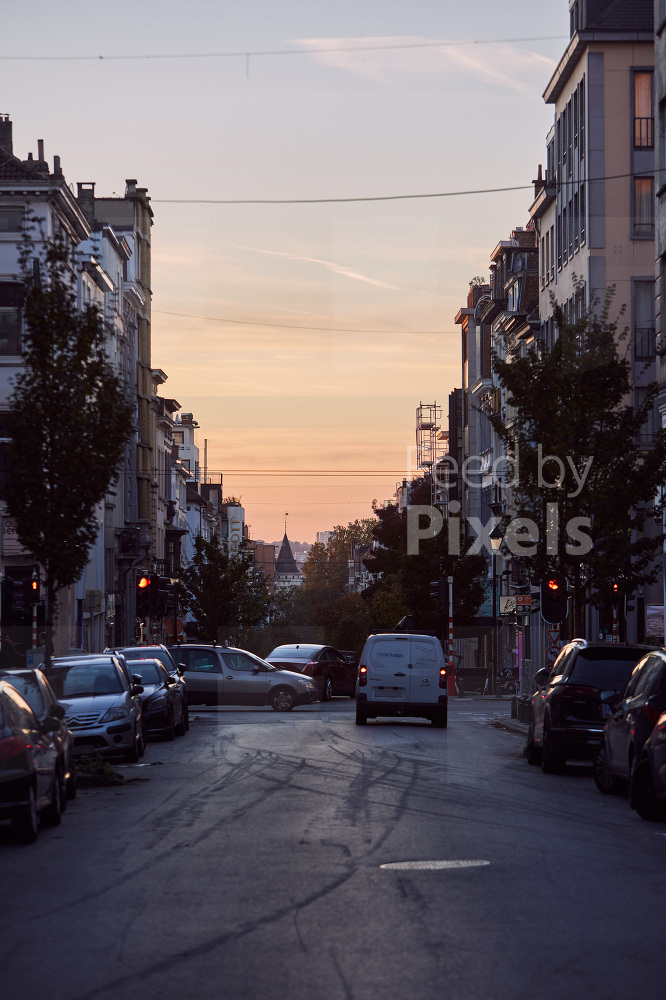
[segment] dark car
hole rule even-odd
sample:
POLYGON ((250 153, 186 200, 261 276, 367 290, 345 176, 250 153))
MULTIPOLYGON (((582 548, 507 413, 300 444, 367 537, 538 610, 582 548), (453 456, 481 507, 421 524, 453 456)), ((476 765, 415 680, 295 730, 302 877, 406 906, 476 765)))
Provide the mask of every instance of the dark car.
POLYGON ((310 704, 318 701, 317 686, 313 680, 290 671, 282 670, 251 653, 235 648, 204 644, 183 644, 169 648, 177 662, 184 667, 189 704, 228 705, 269 705, 276 711, 289 711, 297 705, 310 704))
POLYGON ((0 671, 0 677, 13 685, 33 710, 39 722, 43 724, 47 718, 59 720, 60 725, 52 730, 52 736, 58 749, 61 779, 64 783, 65 798, 62 806, 66 805, 66 799, 74 799, 76 795, 76 774, 74 764, 74 745, 73 736, 65 722, 65 708, 58 703, 55 693, 41 669, 22 668, 9 671, 0 671))
POLYGON ((603 692, 601 701, 609 705, 611 713, 604 727, 602 743, 594 759, 594 779, 599 790, 605 793, 613 793, 625 787, 629 781, 635 761, 640 758, 645 743, 666 706, 666 650, 657 650, 643 657, 635 667, 620 696, 603 692))
POLYGON ((143 720, 143 730, 145 734, 157 732, 169 740, 185 733, 185 722, 187 707, 183 699, 183 693, 176 680, 167 671, 161 662, 155 658, 144 658, 131 661, 134 676, 143 689, 141 700, 143 720))
POLYGON ((602 690, 617 693, 623 689, 636 664, 654 648, 638 645, 615 645, 574 639, 562 648, 550 671, 545 667, 536 672, 535 679, 538 689, 532 698, 526 753, 528 763, 537 764, 540 756, 543 772, 554 773, 562 770, 568 758, 591 759, 599 748, 609 710, 601 697, 602 690))
POLYGON ((40 819, 47 825, 57 826, 60 822, 63 808, 64 780, 60 768, 60 755, 52 733, 58 729, 61 719, 49 716, 41 723, 26 701, 6 679, 0 679, 0 818, 10 820, 17 840, 23 843, 33 843, 37 836, 40 819))
POLYGON ((328 701, 333 695, 343 695, 355 698, 357 674, 357 665, 348 661, 342 653, 330 646, 311 644, 290 644, 276 647, 266 656, 266 661, 277 667, 302 673, 314 679, 317 684, 321 701, 328 701))
POLYGON ((185 715, 184 724, 185 730, 189 729, 189 718, 186 681, 183 676, 183 670, 179 667, 166 646, 162 644, 151 644, 138 646, 124 647, 114 650, 117 654, 121 654, 130 665, 135 659, 153 658, 158 659, 163 665, 172 678, 174 678, 181 693, 183 703, 185 707, 185 715))
POLYGON ((644 820, 666 820, 666 711, 659 718, 643 747, 641 754, 636 759, 631 775, 629 789, 629 804, 644 820))

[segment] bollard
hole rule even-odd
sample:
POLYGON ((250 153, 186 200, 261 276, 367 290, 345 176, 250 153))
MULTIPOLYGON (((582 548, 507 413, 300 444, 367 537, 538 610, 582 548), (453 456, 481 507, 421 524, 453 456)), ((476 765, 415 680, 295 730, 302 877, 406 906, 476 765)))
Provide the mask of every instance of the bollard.
POLYGON ((511 700, 511 718, 516 720, 517 716, 517 698, 514 696, 511 700))

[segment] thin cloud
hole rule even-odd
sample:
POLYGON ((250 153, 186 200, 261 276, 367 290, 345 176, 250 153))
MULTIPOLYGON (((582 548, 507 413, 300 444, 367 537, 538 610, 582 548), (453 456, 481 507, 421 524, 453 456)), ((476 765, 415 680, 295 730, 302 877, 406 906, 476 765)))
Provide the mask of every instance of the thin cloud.
POLYGON ((533 51, 507 43, 488 45, 461 44, 456 46, 442 39, 442 47, 402 48, 397 46, 427 44, 437 40, 416 36, 397 36, 393 37, 306 39, 295 39, 292 43, 307 49, 332 47, 330 52, 322 51, 309 53, 309 58, 333 68, 341 69, 383 83, 388 83, 392 75, 398 73, 437 74, 466 72, 479 79, 511 90, 534 94, 534 75, 549 78, 556 65, 554 60, 533 51), (351 51, 340 51, 345 47, 378 45, 377 50, 351 51), (379 48, 392 44, 397 48, 379 48))
POLYGON ((274 257, 279 257, 290 260, 321 265, 332 272, 352 279, 390 290, 402 290, 398 286, 372 278, 331 261, 284 252, 267 250, 248 246, 238 246, 239 249, 274 257))

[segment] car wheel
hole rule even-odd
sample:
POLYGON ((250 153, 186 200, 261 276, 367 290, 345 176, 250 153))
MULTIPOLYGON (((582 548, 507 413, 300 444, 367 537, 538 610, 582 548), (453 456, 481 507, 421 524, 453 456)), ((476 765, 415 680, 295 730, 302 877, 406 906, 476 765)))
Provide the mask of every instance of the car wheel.
POLYGON ((185 707, 181 703, 181 719, 179 723, 175 726, 175 732, 177 736, 183 736, 186 730, 185 719, 185 707))
POLYGON ((29 844, 34 843, 38 835, 39 823, 34 786, 29 788, 28 803, 15 812, 11 821, 14 837, 17 842, 24 844, 29 844))
POLYGON ((73 764, 69 779, 67 779, 65 792, 67 800, 75 800, 77 793, 77 776, 73 764))
POLYGON ((270 703, 273 710, 279 712, 287 712, 292 710, 296 703, 296 698, 294 692, 287 688, 279 688, 271 693, 270 703))
POLYGON ((446 706, 440 710, 437 715, 432 718, 432 723, 434 727, 439 728, 447 728, 448 715, 447 706, 446 706))
POLYGON ((183 709, 184 727, 185 731, 188 731, 190 727, 189 712, 189 707, 187 703, 188 702, 184 702, 183 709))
POLYGON ((132 743, 131 747, 124 752, 123 757, 124 760, 130 763, 138 763, 141 754, 139 748, 143 738, 143 733, 141 732, 139 741, 137 738, 136 730, 133 735, 132 743))
POLYGON ((367 715, 357 705, 356 714, 356 720, 355 718, 356 725, 367 725, 367 715))
POLYGON ((595 756, 593 763, 593 775, 595 783, 600 792, 604 794, 615 794, 619 792, 621 787, 620 784, 612 773, 609 767, 608 758, 605 746, 602 742, 595 756))
POLYGON ((548 774, 557 774, 563 771, 566 760, 565 755, 553 752, 549 745, 548 728, 544 723, 542 751, 542 759, 541 764, 543 773, 548 774))
POLYGON ((666 807, 655 797, 653 788, 651 771, 649 762, 646 757, 638 763, 632 770, 629 789, 629 804, 645 821, 654 821, 666 818, 666 807))
POLYGON ((54 827, 60 825, 63 811, 63 782, 59 767, 54 773, 51 791, 51 803, 42 812, 42 819, 45 825, 54 827))
POLYGON ((170 712, 167 718, 167 724, 163 734, 165 740, 170 742, 175 739, 176 733, 174 721, 173 712, 170 712))
POLYGON ((323 702, 330 701, 333 696, 333 689, 331 675, 327 675, 324 682, 321 700, 323 702))
POLYGON ((138 743, 138 754, 139 758, 143 757, 145 753, 146 749, 146 740, 145 735, 142 723, 140 731, 140 737, 138 743))
POLYGON ((532 719, 529 725, 525 754, 527 761, 529 765, 537 765, 541 764, 541 748, 537 747, 534 742, 534 727, 532 719))

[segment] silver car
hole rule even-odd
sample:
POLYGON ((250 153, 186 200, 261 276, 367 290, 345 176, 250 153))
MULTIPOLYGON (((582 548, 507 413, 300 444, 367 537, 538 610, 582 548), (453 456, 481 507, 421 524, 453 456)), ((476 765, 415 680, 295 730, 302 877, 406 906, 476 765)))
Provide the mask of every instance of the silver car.
POLYGON ((74 754, 102 753, 106 755, 120 755, 129 762, 137 762, 144 750, 144 743, 141 708, 139 696, 144 690, 141 686, 130 682, 118 658, 112 655, 90 657, 56 658, 52 665, 52 684, 65 710, 65 720, 74 737, 74 754))
POLYGON ((203 644, 185 644, 168 647, 174 660, 184 668, 184 677, 187 683, 188 703, 193 704, 224 705, 270 705, 275 711, 286 712, 298 705, 316 703, 320 698, 315 680, 292 671, 278 669, 250 652, 235 648, 203 644))

